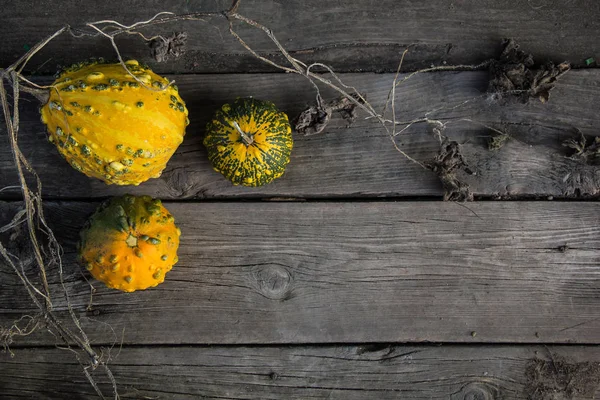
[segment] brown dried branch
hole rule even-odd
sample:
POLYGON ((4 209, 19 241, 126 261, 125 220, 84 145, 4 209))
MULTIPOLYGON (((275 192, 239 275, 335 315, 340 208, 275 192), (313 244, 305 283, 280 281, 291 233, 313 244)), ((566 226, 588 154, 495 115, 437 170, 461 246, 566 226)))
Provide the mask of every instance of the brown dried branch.
POLYGON ((468 168, 465 160, 460 151, 458 143, 454 141, 449 141, 446 139, 442 144, 439 152, 434 160, 426 164, 431 170, 437 174, 441 181, 444 189, 444 201, 455 201, 460 202, 469 201, 473 201, 474 196, 470 189, 470 186, 461 180, 456 175, 456 170, 468 168))
POLYGON ((437 175, 441 181, 444 189, 444 201, 455 201, 459 202, 472 201, 474 197, 469 185, 464 182, 457 177, 456 173, 461 170, 469 174, 473 174, 460 150, 460 145, 455 141, 451 141, 442 134, 446 126, 439 121, 430 121, 433 132, 440 142, 440 149, 436 157, 425 165, 437 175))
POLYGON ((187 32, 177 32, 168 37, 163 37, 161 36, 153 39, 150 44, 152 55, 155 60, 159 62, 164 62, 171 58, 177 59, 185 53, 185 47, 187 40, 187 32))
POLYGON ((552 62, 548 62, 536 68, 532 55, 521 50, 518 45, 513 39, 503 41, 504 49, 499 59, 492 62, 489 69, 490 77, 488 92, 500 96, 504 93, 510 93, 519 98, 523 103, 527 103, 530 98, 537 98, 543 103, 547 102, 549 98, 550 92, 554 87, 558 78, 570 70, 570 64, 566 62, 556 65, 552 62))
MULTIPOLYGON (((334 112, 339 112, 344 120, 351 124, 357 118, 356 104, 345 97, 338 98, 328 103, 324 103, 320 95, 317 95, 317 104, 310 107, 303 111, 297 118, 295 124, 295 130, 300 133, 308 136, 320 133, 324 130, 329 123, 334 112)), ((359 97, 354 95, 350 95, 360 102, 362 101, 359 97)))
POLYGON ((570 148, 574 151, 569 156, 569 158, 581 161, 590 165, 600 165, 600 137, 597 136, 592 138, 588 141, 588 138, 580 131, 578 139, 569 139, 563 142, 563 146, 570 148))

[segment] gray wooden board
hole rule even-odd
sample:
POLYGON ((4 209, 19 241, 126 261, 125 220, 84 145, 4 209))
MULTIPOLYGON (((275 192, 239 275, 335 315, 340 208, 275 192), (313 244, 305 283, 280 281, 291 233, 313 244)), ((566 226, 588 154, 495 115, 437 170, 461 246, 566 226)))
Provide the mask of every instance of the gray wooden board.
MULTIPOLYGON (((364 120, 365 112, 351 127, 338 115, 324 134, 306 137, 296 134, 292 158, 284 176, 273 183, 259 188, 235 187, 211 168, 202 140, 206 123, 217 108, 238 96, 254 96, 273 101, 293 119, 316 98, 313 89, 303 77, 280 74, 234 74, 230 75, 188 75, 175 77, 190 111, 191 122, 184 142, 171 160, 161 178, 152 179, 137 187, 108 186, 96 179, 90 179, 68 166, 51 144, 46 142, 45 128, 40 121, 35 102, 22 102, 20 146, 42 178, 45 196, 52 198, 83 198, 104 197, 121 193, 147 193, 164 199, 293 197, 302 198, 394 197, 399 196, 441 196, 442 186, 432 172, 412 163, 395 150, 386 131, 374 119, 364 120)), ((600 122, 597 106, 600 95, 600 72, 596 70, 571 71, 562 78, 547 104, 534 101, 526 105, 509 101, 495 102, 484 94, 487 86, 487 72, 448 72, 415 75, 397 88, 397 118, 404 121, 422 117, 433 110, 428 116, 447 123, 446 135, 462 144, 463 153, 475 175, 459 174, 478 196, 567 196, 600 193, 600 167, 565 158, 569 151, 560 144, 568 138, 578 138, 577 129, 589 136, 597 135, 600 122), (487 142, 494 132, 482 127, 480 122, 504 131, 513 137, 501 150, 488 151, 487 142), (479 123, 463 121, 467 117, 479 123)), ((417 124, 396 137, 397 142, 405 152, 421 162, 430 161, 437 153, 440 145, 427 124, 417 124)), ((383 110, 394 74, 342 74, 342 79, 362 91, 377 110, 383 110)), ((2 135, 0 150, 0 187, 15 186, 17 180, 6 136, 2 135)), ((20 193, 16 189, 0 191, 0 198, 14 198, 20 193)), ((324 96, 329 99, 335 97, 331 90, 323 89, 324 96)))
MULTIPOLYGON (((107 344, 122 337, 124 344, 223 344, 407 342, 491 342, 600 343, 600 204, 591 202, 481 202, 466 205, 438 202, 299 202, 165 203, 182 230, 179 262, 167 276, 167 282, 154 289, 130 294, 108 289, 95 282, 94 307, 86 312, 91 291, 73 257, 79 229, 96 204, 71 202, 47 203, 47 213, 65 251, 66 284, 76 311, 94 343, 107 344)), ((5 326, 20 315, 32 312, 30 299, 12 273, 2 266, 2 286, 0 290, 0 325, 5 326)), ((55 269, 51 269, 51 287, 57 312, 66 318, 64 299, 60 294, 55 269)), ((18 339, 21 344, 53 344, 55 338, 45 333, 18 339)), ((2 205, 6 217, 16 209, 18 202, 2 205)))
MULTIPOLYGON (((306 62, 323 61, 339 71, 395 71, 402 52, 411 46, 404 65, 410 69, 428 67, 432 65, 477 63, 499 55, 501 39, 509 37, 515 38, 541 62, 549 59, 559 62, 568 60, 581 67, 588 58, 600 59, 600 45, 596 39, 600 34, 600 4, 587 0, 548 0, 530 1, 508 0, 472 0, 456 2, 437 0, 422 2, 389 0, 374 2, 366 0, 343 2, 311 0, 279 1, 243 0, 239 12, 268 26, 292 55, 306 62)), ((111 19, 127 24, 148 19, 162 10, 181 14, 227 9, 232 2, 227 0, 211 0, 184 2, 172 0, 130 1, 125 8, 120 2, 94 1, 90 7, 84 7, 76 0, 44 1, 33 2, 4 2, 0 32, 3 42, 0 52, 0 66, 6 67, 37 42, 66 24, 78 28, 87 22, 111 19)), ((146 29, 144 33, 149 37, 159 34, 169 35, 174 31, 188 32, 187 53, 179 59, 162 64, 153 61, 149 49, 139 36, 124 35, 116 40, 123 55, 148 62, 160 72, 231 72, 274 71, 270 67, 255 59, 229 34, 226 19, 218 18, 214 20, 181 22, 146 29)), ((116 58, 108 39, 103 37, 80 39, 64 34, 49 45, 31 62, 29 70, 53 74, 59 65, 66 65, 91 57, 116 58)), ((250 46, 264 56, 283 62, 274 45, 262 31, 238 24, 236 28, 250 46)))
MULTIPOLYGON (((207 399, 381 399, 445 399, 456 400, 479 399, 528 399, 537 387, 531 377, 536 362, 557 362, 563 358, 576 368, 578 363, 589 363, 588 371, 600 365, 600 348, 587 346, 422 346, 367 345, 361 346, 241 347, 163 347, 113 348, 109 365, 117 381, 121 398, 182 399, 200 398, 207 399)), ((71 399, 97 398, 82 372, 82 368, 72 353, 64 350, 35 348, 31 349, 14 349, 14 358, 0 354, 0 389, 6 398, 71 399)), ((588 391, 577 392, 580 381, 578 376, 571 382, 558 384, 553 399, 592 399, 600 395, 600 390, 594 390, 594 383, 587 383, 588 391), (574 397, 565 395, 568 389, 573 390, 574 397)), ((110 396, 112 391, 101 367, 93 373, 105 395, 110 396)))

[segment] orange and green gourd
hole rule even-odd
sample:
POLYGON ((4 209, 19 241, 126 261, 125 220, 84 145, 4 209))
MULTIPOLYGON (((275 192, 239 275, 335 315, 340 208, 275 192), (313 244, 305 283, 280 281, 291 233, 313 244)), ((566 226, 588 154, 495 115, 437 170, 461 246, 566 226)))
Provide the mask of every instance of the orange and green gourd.
POLYGON ((80 233, 81 238, 79 252, 81 262, 93 277, 112 288, 127 292, 153 287, 163 282, 166 274, 178 262, 177 251, 179 245, 180 231, 175 224, 173 217, 162 204, 160 200, 153 199, 149 196, 126 196, 112 198, 101 205, 92 216, 80 233))
POLYGON ((217 111, 213 118, 207 125, 204 144, 207 148, 209 158, 215 171, 220 172, 235 185, 254 186, 260 186, 269 183, 283 174, 289 161, 293 143, 290 124, 286 114, 279 111, 272 102, 259 100, 252 98, 238 98, 233 103, 223 105, 221 109, 217 111))
POLYGON ((159 177, 168 161, 182 141, 188 124, 188 112, 174 85, 169 85, 169 81, 140 65, 135 59, 125 63, 129 70, 136 78, 130 75, 121 64, 85 63, 75 65, 62 72, 51 87, 48 101, 41 109, 42 122, 46 123, 50 142, 54 143, 62 157, 74 168, 91 177, 99 178, 108 184, 127 185, 137 185, 151 178, 159 177))

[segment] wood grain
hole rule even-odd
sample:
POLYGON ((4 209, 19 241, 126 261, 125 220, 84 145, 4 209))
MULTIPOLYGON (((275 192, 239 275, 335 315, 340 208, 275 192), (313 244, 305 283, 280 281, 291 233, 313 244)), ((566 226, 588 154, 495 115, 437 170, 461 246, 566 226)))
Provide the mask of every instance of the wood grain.
MULTIPOLYGON (((149 193, 164 199, 203 199, 284 197, 305 198, 352 198, 420 196, 442 196, 442 188, 435 174, 407 160, 395 150, 387 133, 376 121, 359 118, 350 128, 338 115, 324 134, 307 137, 296 134, 292 160, 283 177, 268 185, 258 188, 235 187, 212 169, 201 141, 206 123, 217 108, 238 96, 255 96, 273 101, 293 119, 316 98, 313 89, 302 77, 279 74, 234 75, 196 75, 174 76, 188 105, 192 121, 184 142, 171 160, 161 178, 151 180, 137 187, 108 186, 98 180, 88 178, 71 168, 46 139, 45 128, 40 121, 35 102, 22 102, 20 146, 42 178, 45 197, 70 199, 103 197, 125 193, 149 193)), ((577 129, 589 136, 598 135, 600 120, 596 106, 600 97, 600 70, 570 71, 560 81, 547 104, 534 101, 526 105, 491 100, 484 93, 487 86, 487 72, 438 73, 416 75, 397 89, 397 114, 399 119, 407 121, 427 115, 447 123, 446 135, 460 143, 470 167, 477 175, 458 174, 469 184, 476 195, 484 197, 547 196, 562 197, 600 194, 600 168, 567 158, 568 150, 561 145, 564 140, 579 137, 577 129), (512 138, 500 150, 488 151, 487 142, 495 133, 480 125, 485 124, 508 133, 512 138)), ((413 126, 396 138, 402 149, 420 162, 430 161, 437 153, 439 144, 426 123, 413 126)), ((392 74, 363 74, 343 74, 343 79, 365 93, 378 111, 383 109, 393 78, 392 74)), ((7 140, 4 134, 0 135, 0 187, 13 186, 17 181, 7 140)), ((17 190, 3 190, 0 195, 3 199, 19 197, 17 190)), ((323 89, 324 97, 334 98, 332 91, 323 89)))
MULTIPOLYGON (((367 0, 341 2, 310 0, 278 1, 243 0, 239 12, 268 26, 295 57, 306 62, 322 61, 339 71, 395 71, 402 52, 410 45, 410 51, 404 61, 405 69, 415 69, 444 64, 475 64, 499 54, 501 39, 510 37, 517 40, 541 62, 550 59, 556 62, 568 60, 581 67, 588 57, 600 57, 600 45, 596 39, 600 34, 600 4, 584 0, 503 1, 489 0, 471 0, 456 2, 441 0, 424 2, 384 0, 374 3, 367 0)), ((4 68, 14 61, 30 47, 65 24, 78 28, 87 22, 110 19, 129 24, 150 18, 161 10, 182 14, 227 9, 232 2, 228 0, 208 0, 189 2, 171 0, 131 1, 126 8, 119 3, 94 1, 90 7, 82 7, 77 0, 46 1, 13 1, 5 5, 0 30, 3 43, 0 53, 0 63, 4 68)), ((174 31, 186 31, 189 36, 186 54, 181 58, 160 65, 152 59, 149 49, 139 37, 125 35, 117 40, 123 55, 149 63, 159 72, 170 73, 273 72, 271 68, 253 58, 238 42, 229 35, 227 22, 223 17, 206 21, 184 21, 144 30, 148 37, 159 34, 169 35, 174 31)), ((29 70, 53 74, 59 65, 66 65, 92 57, 116 58, 107 38, 77 39, 66 34, 51 43, 30 64, 29 70)), ((261 55, 283 62, 274 45, 263 32, 237 23, 238 33, 261 55)))
MULTIPOLYGON (((165 203, 183 232, 178 262, 164 284, 152 290, 127 294, 108 289, 95 282, 94 306, 86 311, 91 291, 73 257, 79 229, 96 205, 76 202, 48 203, 48 215, 65 251, 66 279, 73 304, 94 343, 106 345, 122 335, 125 344, 190 344, 420 342, 487 342, 600 343, 600 204, 589 202, 481 202, 467 205, 437 202, 359 202, 165 203)), ((31 305, 20 283, 3 267, 3 288, 0 292, 0 325, 4 326, 21 314, 31 312, 31 305)), ((56 311, 66 310, 54 269, 50 274, 56 311)), ((55 338, 42 334, 25 337, 21 343, 52 344, 55 338)), ((17 202, 3 205, 5 215, 15 209, 17 202)))
MULTIPOLYGON (((480 399, 506 399, 525 400, 532 386, 526 374, 536 359, 548 362, 563 356, 572 364, 589 362, 600 366, 600 351, 599 347, 573 346, 411 346, 375 344, 358 346, 244 347, 149 347, 112 349, 110 367, 119 385, 121 398, 184 399, 194 398, 213 399, 342 399, 347 400, 370 399, 444 399, 457 400, 480 399)), ((30 398, 34 393, 37 399, 61 399, 66 397, 80 399, 97 398, 72 354, 62 349, 14 349, 14 359, 0 354, 0 387, 3 395, 13 399, 30 398)), ((106 395, 112 392, 100 367, 94 373, 106 395)), ((592 387, 587 393, 577 393, 579 399, 597 398, 600 392, 592 387)), ((555 398, 566 398, 558 391, 555 398)))

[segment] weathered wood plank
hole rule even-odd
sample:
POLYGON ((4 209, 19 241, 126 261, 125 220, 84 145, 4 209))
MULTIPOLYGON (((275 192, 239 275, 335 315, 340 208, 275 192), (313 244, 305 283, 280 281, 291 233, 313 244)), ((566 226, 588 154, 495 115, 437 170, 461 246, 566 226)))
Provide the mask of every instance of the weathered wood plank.
MULTIPOLYGON (((581 372, 597 373, 600 367, 600 351, 599 347, 581 346, 403 346, 378 344, 359 346, 277 347, 150 347, 113 349, 110 367, 119 385, 121 398, 185 399, 190 398, 217 399, 382 399, 452 399, 591 399, 600 395, 597 379, 592 375, 585 381, 581 372), (548 386, 547 398, 540 391, 533 396, 537 383, 549 384, 554 376, 559 379, 556 387, 548 386), (562 375, 554 370, 551 363, 562 361, 563 356, 570 364, 557 364, 557 368, 569 366, 571 375, 562 375), (537 366, 541 366, 537 382, 532 371, 537 366)), ((0 386, 3 395, 15 399, 34 397, 38 399, 97 398, 73 355, 61 349, 33 349, 14 349, 14 358, 0 355, 0 386)), ((94 374, 105 394, 113 393, 100 367, 94 374)))
MULTIPOLYGON (((408 45, 412 47, 403 64, 410 69, 428 67, 432 64, 468 64, 477 63, 498 55, 501 38, 514 37, 539 60, 551 59, 557 62, 568 60, 582 66, 586 58, 600 56, 600 45, 596 39, 600 34, 600 7, 598 3, 584 0, 506 1, 487 0, 410 2, 380 1, 325 2, 316 0, 278 1, 244 0, 239 11, 271 28, 281 43, 291 51, 292 55, 306 62, 321 61, 329 64, 339 71, 395 71, 401 54, 408 45)), ((83 7, 75 0, 62 0, 45 6, 28 2, 8 2, 4 7, 0 35, 4 39, 0 53, 0 64, 5 67, 18 58, 29 47, 65 24, 80 28, 85 22, 112 19, 128 24, 150 18, 160 11, 179 13, 222 10, 232 4, 230 0, 183 2, 173 0, 131 1, 126 8, 116 2, 96 2, 90 7, 83 7)), ((149 49, 138 36, 126 36, 117 41, 123 54, 143 60, 162 72, 233 72, 270 71, 274 70, 251 57, 243 47, 229 35, 227 21, 223 18, 205 22, 182 22, 154 27, 145 31, 149 37, 158 34, 168 35, 175 31, 185 31, 189 34, 187 53, 179 60, 158 64, 151 58, 149 49)), ((67 34, 54 41, 31 63, 30 70, 53 74, 58 64, 63 65, 98 56, 114 58, 114 52, 107 38, 76 39, 67 34)), ((281 61, 272 42, 260 30, 238 25, 239 34, 260 54, 281 61)))
MULTIPOLYGON (((600 343, 600 204, 589 202, 478 202, 464 207, 456 203, 428 202, 276 203, 167 203, 182 231, 180 260, 163 285, 149 291, 125 294, 96 285, 93 308, 86 311, 91 294, 81 269, 74 264, 75 241, 86 216, 93 211, 95 204, 65 202, 48 204, 48 215, 65 250, 66 279, 76 311, 94 342, 106 344, 124 332, 124 344, 196 344, 388 342, 493 342, 600 343)), ((31 305, 20 283, 3 267, 3 284, 0 294, 0 324, 4 326, 19 315, 31 312, 31 305)), ((55 277, 51 281, 56 311, 66 309, 55 277)), ((53 344, 55 338, 40 334, 27 337, 22 343, 53 344)), ((17 203, 2 206, 7 214, 17 203)))
MULTIPOLYGON (((251 75, 193 75, 176 77, 184 99, 188 102, 192 121, 185 140, 161 178, 151 180, 138 187, 112 187, 94 179, 89 179, 71 168, 45 140, 44 126, 40 123, 36 105, 24 102, 20 146, 42 177, 45 196, 56 198, 78 198, 101 197, 122 193, 150 193, 163 199, 298 197, 302 198, 428 196, 441 196, 442 188, 435 174, 407 160, 395 150, 386 131, 373 120, 359 119, 349 129, 341 118, 332 123, 325 134, 308 137, 297 135, 291 163, 283 177, 262 188, 235 187, 211 169, 202 141, 206 123, 217 108, 236 97, 252 95, 272 100, 293 118, 314 101, 314 92, 302 77, 279 74, 251 75)), ((427 115, 449 123, 445 134, 462 144, 463 152, 476 175, 463 174, 463 178, 478 196, 565 196, 600 193, 600 168, 566 158, 567 150, 561 144, 566 138, 578 138, 577 128, 587 135, 597 135, 600 122, 597 106, 600 95, 600 70, 571 71, 559 83, 547 105, 539 103, 501 105, 482 95, 487 86, 487 73, 481 72, 442 73, 416 75, 398 88, 397 114, 399 119, 406 120, 423 117, 428 111, 438 110, 427 115), (460 120, 469 118, 507 131, 513 138, 500 150, 489 152, 486 141, 495 133, 477 124, 460 120)), ((428 126, 420 124, 412 127, 397 138, 402 149, 421 162, 432 160, 440 147, 428 126)), ((343 79, 366 93, 370 102, 379 110, 383 109, 393 78, 393 74, 344 74, 343 79)), ((0 187, 15 185, 17 181, 7 143, 0 147, 0 187)), ((4 190, 0 196, 13 199, 19 191, 4 190)), ((332 91, 323 89, 324 96, 333 97, 332 91)))

